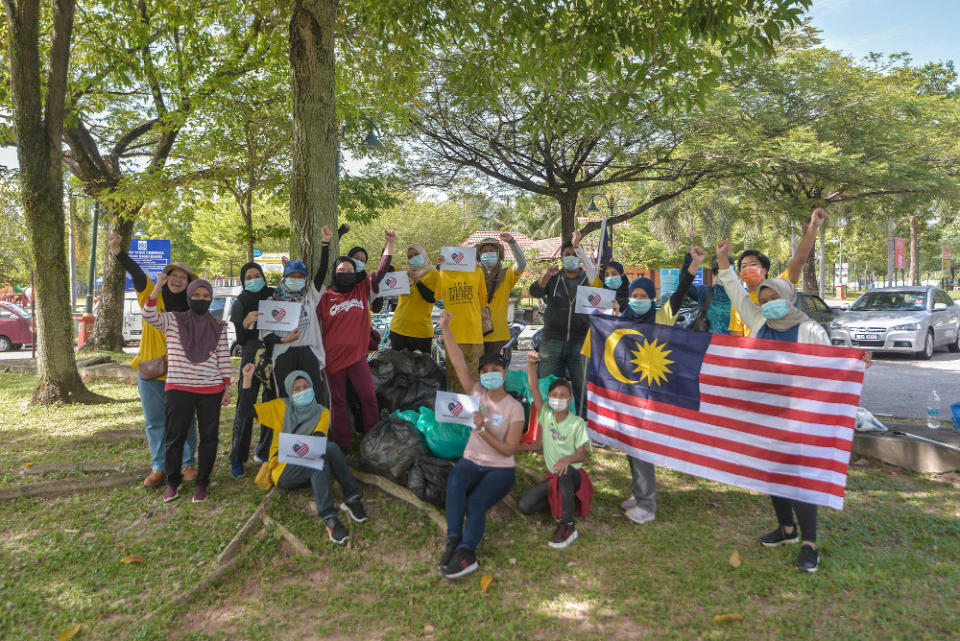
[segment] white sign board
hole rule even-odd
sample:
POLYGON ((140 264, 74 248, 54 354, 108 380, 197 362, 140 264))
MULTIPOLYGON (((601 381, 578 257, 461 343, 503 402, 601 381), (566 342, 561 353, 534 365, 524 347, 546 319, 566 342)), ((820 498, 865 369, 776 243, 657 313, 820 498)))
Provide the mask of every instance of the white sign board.
POLYGON ((456 246, 454 247, 444 247, 440 250, 444 261, 441 265, 441 269, 447 271, 455 271, 472 272, 477 268, 476 247, 464 247, 456 246))
POLYGON ((408 273, 405 271, 399 271, 395 272, 388 272, 380 282, 377 297, 390 297, 408 294, 410 293, 410 286, 408 273))
POLYGON ((298 327, 302 302, 289 302, 269 300, 264 300, 259 303, 258 310, 260 314, 257 324, 257 329, 271 331, 292 331, 298 327))
POLYGON ((327 446, 327 438, 323 436, 307 436, 288 433, 279 434, 278 458, 279 462, 298 465, 320 470, 324 468, 324 456, 327 446))
POLYGON ((469 395, 442 391, 438 391, 435 402, 435 415, 438 422, 463 424, 473 429, 473 415, 479 408, 479 399, 469 395))
POLYGON ((604 288, 599 288, 584 286, 578 286, 577 290, 575 312, 588 314, 597 313, 602 313, 607 314, 611 313, 614 300, 616 296, 616 291, 604 288))

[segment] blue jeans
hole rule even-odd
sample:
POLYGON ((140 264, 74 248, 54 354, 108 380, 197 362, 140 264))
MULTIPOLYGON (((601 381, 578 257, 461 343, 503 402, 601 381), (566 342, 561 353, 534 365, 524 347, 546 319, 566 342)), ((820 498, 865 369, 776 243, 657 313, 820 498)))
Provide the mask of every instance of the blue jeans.
POLYGON ((461 539, 458 547, 475 550, 482 538, 485 528, 486 512, 508 494, 514 482, 515 467, 486 467, 480 466, 464 458, 457 462, 448 479, 445 509, 447 522, 447 539, 461 539))
POLYGON ((344 501, 359 497, 359 485, 349 468, 341 449, 334 441, 328 439, 324 469, 320 470, 293 464, 286 464, 277 482, 278 487, 285 489, 293 489, 301 487, 309 483, 313 490, 318 516, 323 520, 337 515, 338 511, 333 502, 331 490, 331 472, 340 484, 344 501))
MULTIPOLYGON (((138 376, 138 388, 141 399, 147 437, 151 455, 151 465, 153 471, 166 471, 165 466, 166 415, 165 404, 165 380, 144 380, 138 376)), ((182 463, 183 467, 196 465, 196 453, 198 437, 195 417, 188 431, 183 453, 182 463)))
POLYGON ((544 377, 551 375, 569 380, 573 386, 574 400, 577 411, 580 416, 585 416, 584 380, 586 359, 581 353, 583 347, 584 337, 570 341, 553 338, 544 338, 541 343, 539 351, 540 355, 539 376, 544 377))

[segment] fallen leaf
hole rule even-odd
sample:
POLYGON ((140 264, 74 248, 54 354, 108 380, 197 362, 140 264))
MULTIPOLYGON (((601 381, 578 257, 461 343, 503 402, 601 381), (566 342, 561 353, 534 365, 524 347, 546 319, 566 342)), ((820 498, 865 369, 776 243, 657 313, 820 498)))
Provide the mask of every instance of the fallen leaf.
POLYGON ((33 466, 33 462, 31 461, 29 461, 24 464, 25 467, 29 467, 33 466))
POLYGON ((58 637, 59 641, 67 641, 75 636, 79 631, 81 627, 77 624, 72 624, 61 631, 58 637))
POLYGON ((484 575, 481 577, 480 586, 482 591, 486 593, 488 589, 494 578, 490 575, 484 575))
POLYGON ((75 534, 80 532, 80 530, 78 529, 63 529, 62 531, 66 533, 75 534))
POLYGON ((734 568, 739 568, 742 562, 738 551, 734 551, 729 558, 729 564, 734 568))
POLYGON ((713 622, 720 623, 725 623, 740 622, 744 620, 744 618, 742 615, 734 613, 726 613, 728 614, 715 615, 712 619, 713 622))
POLYGON ((139 563, 146 562, 147 558, 141 555, 130 555, 122 558, 121 562, 126 564, 139 563))

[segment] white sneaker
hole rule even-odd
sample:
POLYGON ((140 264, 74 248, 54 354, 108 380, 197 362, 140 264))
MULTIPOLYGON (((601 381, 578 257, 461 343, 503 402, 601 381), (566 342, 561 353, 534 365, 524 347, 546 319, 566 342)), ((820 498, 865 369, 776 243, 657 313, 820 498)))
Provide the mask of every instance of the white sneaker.
POLYGON ((253 461, 257 464, 262 464, 265 462, 260 456, 255 453, 253 456, 253 461))
POLYGON ((625 500, 621 502, 620 507, 624 510, 628 510, 636 506, 637 502, 635 497, 632 495, 625 500))
POLYGON ((637 524, 644 524, 655 520, 655 514, 639 506, 636 505, 626 510, 625 514, 627 518, 637 524))

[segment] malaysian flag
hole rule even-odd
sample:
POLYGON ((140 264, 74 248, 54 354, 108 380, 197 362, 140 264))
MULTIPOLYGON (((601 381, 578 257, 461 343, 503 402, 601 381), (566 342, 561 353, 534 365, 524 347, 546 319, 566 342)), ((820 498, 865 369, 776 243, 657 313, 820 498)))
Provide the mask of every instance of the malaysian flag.
POLYGON ((597 265, 603 266, 608 264, 613 258, 613 225, 609 223, 609 218, 602 220, 600 231, 600 237, 597 249, 597 265))
POLYGON ((860 350, 704 333, 601 316, 591 316, 587 406, 588 426, 592 439, 654 464, 739 487, 842 510, 847 469, 864 372, 860 350))

